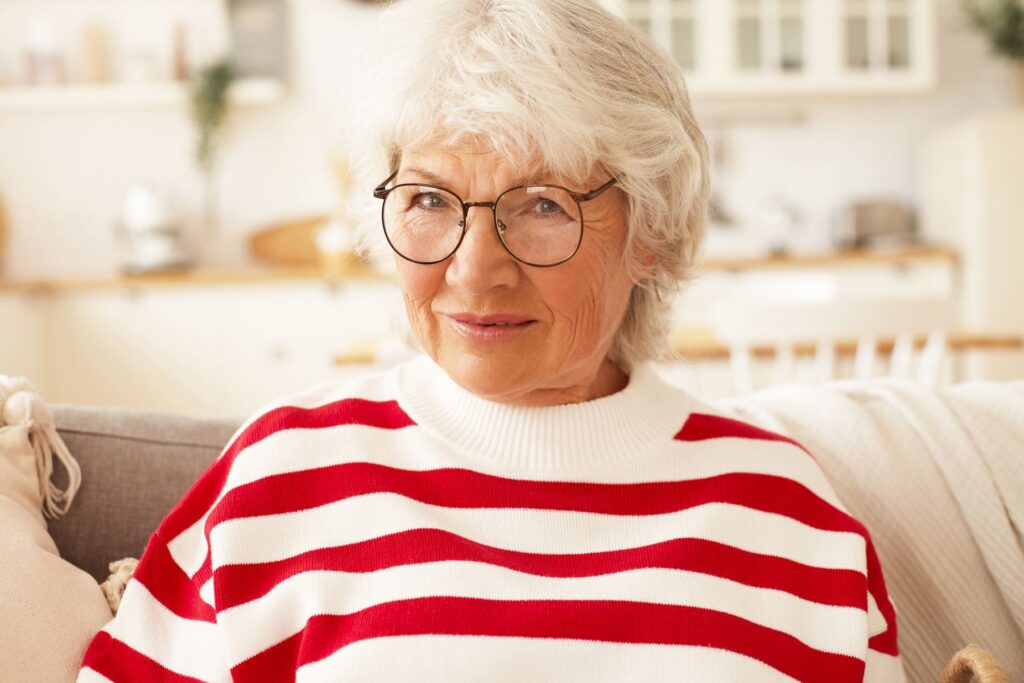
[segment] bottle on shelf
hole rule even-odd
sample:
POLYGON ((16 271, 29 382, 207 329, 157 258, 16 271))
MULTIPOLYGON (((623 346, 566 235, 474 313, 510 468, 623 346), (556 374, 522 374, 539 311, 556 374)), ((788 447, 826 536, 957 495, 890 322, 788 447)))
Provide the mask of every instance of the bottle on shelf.
POLYGON ((108 30, 101 24, 95 21, 90 21, 83 26, 81 36, 81 65, 80 80, 85 83, 94 84, 109 83, 112 79, 112 72, 110 58, 110 42, 108 30))

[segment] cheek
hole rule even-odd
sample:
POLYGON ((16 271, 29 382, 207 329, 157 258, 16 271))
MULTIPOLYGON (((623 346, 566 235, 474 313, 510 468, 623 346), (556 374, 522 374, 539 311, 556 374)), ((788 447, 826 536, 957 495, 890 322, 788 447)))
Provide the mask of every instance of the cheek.
MULTIPOLYGON (((417 264, 412 264, 402 260, 397 263, 397 269, 398 281, 405 301, 411 315, 423 319, 431 317, 431 303, 444 279, 444 269, 442 265, 432 266, 425 266, 417 264)), ((422 324, 423 320, 417 320, 416 324, 422 324)))
POLYGON ((613 324, 618 316, 624 285, 614 265, 607 260, 604 254, 590 254, 588 258, 581 259, 573 269, 551 274, 543 283, 538 283, 538 287, 557 321, 574 337, 604 337, 604 328, 613 324))

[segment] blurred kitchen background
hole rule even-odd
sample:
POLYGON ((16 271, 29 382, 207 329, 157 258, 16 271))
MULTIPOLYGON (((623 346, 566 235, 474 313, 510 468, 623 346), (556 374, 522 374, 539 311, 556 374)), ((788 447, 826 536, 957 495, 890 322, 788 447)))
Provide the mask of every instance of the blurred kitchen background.
MULTIPOLYGON (((354 186, 349 139, 355 100, 374 96, 354 88, 365 51, 373 42, 380 3, 351 0, 0 0, 0 373, 25 376, 51 402, 130 407, 220 417, 241 417, 281 394, 397 362, 412 353, 403 344, 401 300, 390 277, 351 256, 354 186)), ((715 150, 715 206, 701 278, 679 298, 671 352, 658 367, 672 380, 709 401, 781 382, 900 375, 935 386, 973 379, 1024 378, 1024 4, 1019 0, 610 0, 604 3, 662 43, 687 70, 693 103, 715 150)))

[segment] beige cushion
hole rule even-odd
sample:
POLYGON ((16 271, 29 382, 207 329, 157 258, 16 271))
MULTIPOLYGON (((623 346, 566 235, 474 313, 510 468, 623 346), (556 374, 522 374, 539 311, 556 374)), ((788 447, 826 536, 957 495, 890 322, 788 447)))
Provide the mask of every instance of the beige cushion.
MULTIPOLYGON (((89 640, 112 616, 105 598, 96 581, 87 573, 61 558, 47 530, 42 510, 44 497, 37 472, 37 458, 32 441, 36 424, 6 424, 4 406, 0 401, 0 681, 57 683, 74 680, 89 640)), ((13 385, 11 378, 0 375, 0 399, 11 399, 11 393, 2 390, 13 385)))

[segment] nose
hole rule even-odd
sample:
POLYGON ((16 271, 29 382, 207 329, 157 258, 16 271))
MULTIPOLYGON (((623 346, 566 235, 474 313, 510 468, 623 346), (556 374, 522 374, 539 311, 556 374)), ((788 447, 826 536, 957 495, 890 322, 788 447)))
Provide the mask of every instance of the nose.
POLYGON ((446 273, 446 280, 449 285, 462 289, 472 294, 483 294, 495 287, 514 287, 517 283, 520 275, 519 264, 506 250, 499 237, 493 221, 493 212, 488 206, 469 206, 466 219, 467 225, 462 242, 450 260, 446 273))

